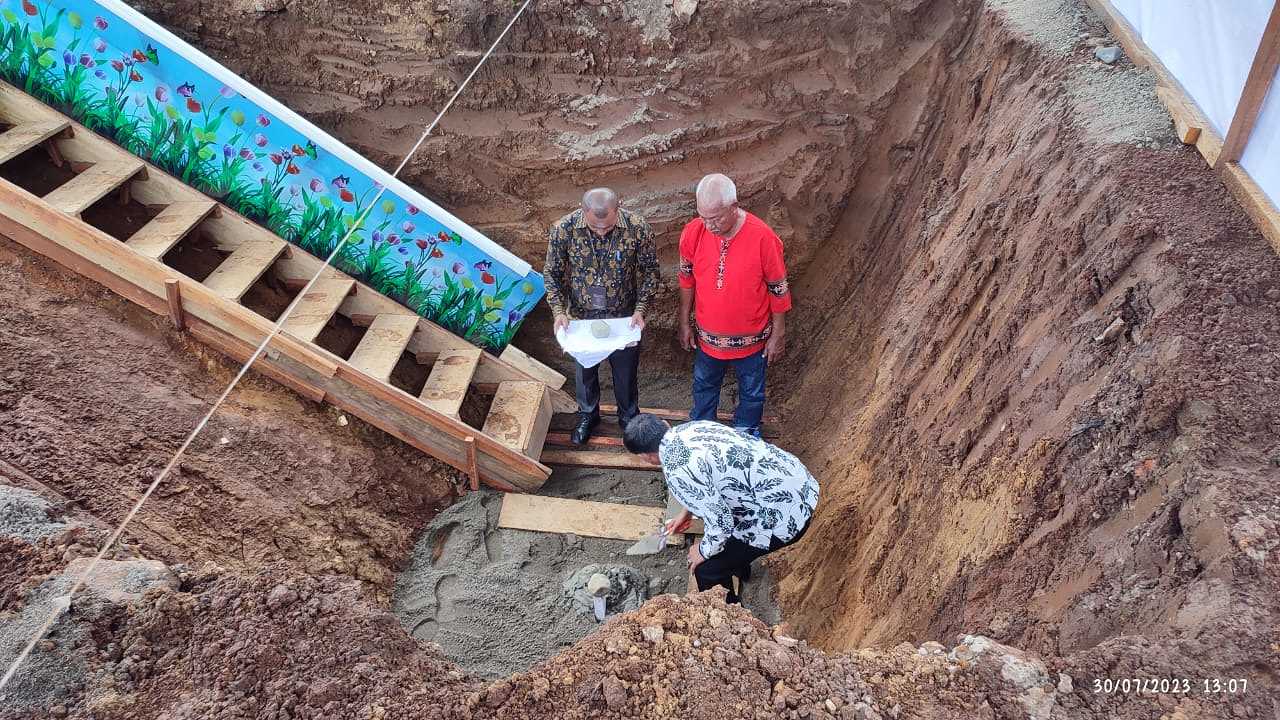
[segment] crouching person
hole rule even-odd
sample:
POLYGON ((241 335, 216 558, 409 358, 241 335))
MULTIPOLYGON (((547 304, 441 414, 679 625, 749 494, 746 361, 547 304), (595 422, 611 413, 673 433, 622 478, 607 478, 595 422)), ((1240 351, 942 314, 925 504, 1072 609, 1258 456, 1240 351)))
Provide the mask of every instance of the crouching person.
POLYGON ((695 515, 705 523, 703 541, 688 548, 689 563, 701 592, 719 584, 728 590, 727 602, 740 602, 731 579, 736 576, 741 587, 750 579, 750 564, 756 559, 798 541, 805 534, 818 499, 818 483, 796 457, 767 442, 712 421, 693 421, 675 427, 654 415, 641 412, 624 428, 624 442, 628 450, 661 465, 671 494, 687 509, 668 523, 669 532, 683 532, 695 515))

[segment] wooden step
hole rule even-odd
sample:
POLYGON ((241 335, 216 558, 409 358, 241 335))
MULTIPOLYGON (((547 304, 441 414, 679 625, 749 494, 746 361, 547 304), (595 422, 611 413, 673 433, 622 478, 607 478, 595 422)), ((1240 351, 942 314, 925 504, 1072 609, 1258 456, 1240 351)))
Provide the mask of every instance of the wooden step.
POLYGON ((378 314, 374 319, 352 355, 349 362, 362 372, 383 382, 387 381, 418 326, 421 318, 415 315, 378 314))
POLYGON ((305 342, 311 342, 318 336, 328 322, 337 312, 339 306, 351 292, 355 284, 354 279, 323 278, 318 280, 296 305, 282 325, 282 330, 305 342))
POLYGON ((652 463, 641 455, 636 455, 626 451, 552 449, 548 449, 541 454, 539 461, 547 465, 559 465, 577 467, 585 467, 650 471, 661 469, 661 465, 652 463))
POLYGON ((144 169, 143 163, 138 160, 115 160, 96 163, 44 197, 46 203, 67 214, 76 216, 114 190, 120 187, 144 169))
POLYGON ((126 242, 128 246, 143 255, 158 260, 202 221, 218 206, 213 200, 194 200, 173 203, 165 207, 158 215, 132 235, 126 242))
POLYGON ((426 405, 443 414, 456 418, 483 352, 477 347, 468 345, 462 348, 449 349, 439 353, 420 396, 426 405))
POLYGON ((285 243, 280 240, 263 240, 247 241, 229 255, 202 283, 223 298, 238 301, 244 294, 271 266, 286 249, 285 243))
POLYGON ((544 383, 536 381, 506 381, 500 382, 482 432, 509 447, 536 459, 542 454, 542 447, 552 413, 551 403, 547 387, 544 383))
POLYGON ((0 163, 6 162, 52 138, 70 127, 70 123, 64 120, 43 120, 19 124, 0 135, 0 163))

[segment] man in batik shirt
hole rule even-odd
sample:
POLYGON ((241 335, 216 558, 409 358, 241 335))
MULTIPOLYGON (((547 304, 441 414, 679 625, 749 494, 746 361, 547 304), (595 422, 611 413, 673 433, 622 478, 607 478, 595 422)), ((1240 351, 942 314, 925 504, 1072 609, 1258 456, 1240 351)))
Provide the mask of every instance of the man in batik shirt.
POLYGON ((781 241, 763 220, 739 207, 735 184, 722 174, 704 176, 695 190, 698 217, 685 226, 680 239, 679 285, 681 289, 680 340, 683 348, 694 352, 691 420, 714 420, 718 409, 722 384, 727 369, 732 365, 738 381, 739 397, 733 421, 734 426, 759 438, 764 405, 766 365, 781 359, 784 349, 785 314, 792 308, 781 241), (696 325, 690 324, 690 315, 695 315, 696 325))
POLYGON ((689 548, 688 559, 700 592, 719 584, 727 589, 727 602, 740 602, 731 580, 736 576, 743 585, 750 577, 750 564, 756 559, 798 541, 805 534, 818 499, 818 483, 796 457, 763 440, 715 422, 694 421, 675 427, 652 414, 641 413, 625 427, 624 442, 629 451, 646 456, 650 461, 661 464, 669 491, 686 509, 666 525, 671 532, 683 532, 694 515, 704 521, 703 541, 689 548))
MULTIPOLYGON (((554 314, 554 331, 567 326, 570 319, 594 319, 631 317, 631 326, 643 328, 645 313, 658 288, 659 274, 655 243, 647 223, 640 216, 621 208, 619 196, 609 188, 597 188, 584 193, 581 208, 565 216, 551 228, 544 271, 547 300, 554 314)), ((619 423, 623 427, 639 412, 638 367, 641 344, 614 351, 607 359, 610 364, 619 423)), ((600 417, 598 365, 587 369, 575 362, 576 393, 579 409, 578 422, 571 436, 572 443, 585 444, 600 417)))

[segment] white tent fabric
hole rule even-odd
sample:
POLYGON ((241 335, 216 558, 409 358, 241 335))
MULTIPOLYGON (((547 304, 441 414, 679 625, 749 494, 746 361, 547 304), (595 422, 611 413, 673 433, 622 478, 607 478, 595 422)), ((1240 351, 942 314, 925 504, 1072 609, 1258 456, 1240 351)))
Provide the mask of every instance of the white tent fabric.
POLYGON ((1254 180, 1275 206, 1280 208, 1280 71, 1273 82, 1240 161, 1241 166, 1254 180))
POLYGON ((1132 25, 1146 45, 1154 52, 1206 115, 1221 137, 1226 135, 1269 15, 1275 0, 1112 0, 1112 4, 1132 25))

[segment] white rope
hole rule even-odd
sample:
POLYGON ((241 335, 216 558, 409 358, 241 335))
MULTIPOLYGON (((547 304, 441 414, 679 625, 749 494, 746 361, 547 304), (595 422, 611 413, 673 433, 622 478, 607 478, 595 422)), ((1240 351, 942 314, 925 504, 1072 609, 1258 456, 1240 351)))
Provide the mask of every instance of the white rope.
MULTIPOLYGON (((70 608, 72 598, 83 586, 107 552, 115 543, 146 501, 170 472, 250 368, 260 357, 299 302, 310 290, 357 229, 361 227, 366 216, 376 205, 387 189, 382 186, 345 235, 325 260, 322 266, 292 301, 267 335, 165 466, 157 475, 120 524, 100 548, 97 554, 76 580, 68 594, 55 599, 53 610, 0 680, 0 689, 4 688, 36 645, 45 635, 63 612, 70 608)), ((432 122, 427 127, 393 172, 391 177, 396 178, 478 72, 533 0, 525 0, 503 30, 476 64, 432 122)))

